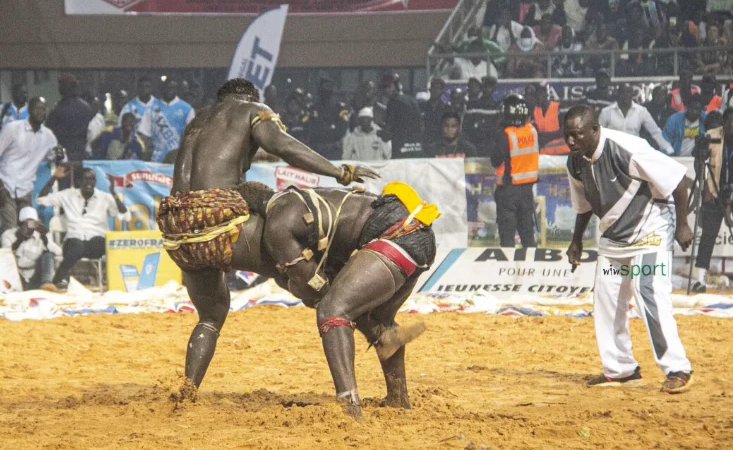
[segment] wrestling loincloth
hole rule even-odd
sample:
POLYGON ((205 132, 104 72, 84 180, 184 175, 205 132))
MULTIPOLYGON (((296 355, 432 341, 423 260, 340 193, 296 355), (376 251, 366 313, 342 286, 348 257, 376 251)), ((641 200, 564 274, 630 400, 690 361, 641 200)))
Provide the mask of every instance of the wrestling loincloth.
POLYGON ((359 241, 359 248, 376 252, 383 255, 396 264, 407 277, 411 276, 418 270, 426 270, 433 264, 436 253, 436 245, 435 236, 430 224, 440 215, 434 205, 425 205, 425 208, 417 209, 419 198, 410 187, 401 183, 390 183, 397 185, 397 190, 393 191, 387 187, 380 197, 372 203, 373 212, 363 227, 359 241), (406 204, 414 211, 419 211, 412 215, 406 204))
POLYGON ((185 192, 164 198, 160 204, 157 220, 159 228, 163 234, 163 245, 172 259, 183 270, 193 271, 208 268, 218 268, 224 271, 230 271, 232 259, 232 244, 236 242, 245 223, 249 218, 249 207, 238 191, 233 189, 211 189, 185 192))

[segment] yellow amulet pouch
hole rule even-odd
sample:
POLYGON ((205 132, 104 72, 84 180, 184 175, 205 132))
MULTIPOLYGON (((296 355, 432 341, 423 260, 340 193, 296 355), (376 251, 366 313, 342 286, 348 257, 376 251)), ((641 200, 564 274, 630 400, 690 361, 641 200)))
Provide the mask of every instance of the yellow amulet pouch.
MULTIPOLYGON (((429 204, 421 199, 418 193, 410 186, 402 182, 396 181, 388 183, 383 189, 382 195, 395 195, 407 209, 412 217, 416 219, 425 226, 429 226, 442 215, 435 204, 429 204)), ((406 223, 409 223, 409 217, 406 223)))

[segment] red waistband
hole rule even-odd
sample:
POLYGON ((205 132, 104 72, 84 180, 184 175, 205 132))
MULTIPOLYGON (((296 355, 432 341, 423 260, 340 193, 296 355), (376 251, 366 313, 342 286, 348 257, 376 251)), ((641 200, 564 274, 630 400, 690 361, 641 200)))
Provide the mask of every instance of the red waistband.
POLYGON ((416 265, 414 261, 412 261, 410 257, 404 254, 398 249, 397 245, 388 241, 380 240, 374 240, 361 248, 366 249, 376 252, 386 257, 391 261, 394 262, 407 277, 410 277, 416 270, 416 265))

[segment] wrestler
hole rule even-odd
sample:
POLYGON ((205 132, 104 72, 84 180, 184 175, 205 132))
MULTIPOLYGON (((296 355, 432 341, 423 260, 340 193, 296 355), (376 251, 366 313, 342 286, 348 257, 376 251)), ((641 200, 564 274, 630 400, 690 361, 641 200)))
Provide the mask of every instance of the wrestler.
POLYGON ((240 191, 250 207, 250 211, 265 220, 262 239, 263 247, 276 263, 280 276, 276 278, 278 284, 303 300, 306 305, 316 309, 319 332, 338 397, 345 400, 350 414, 360 417, 361 411, 354 369, 354 328, 358 329, 376 349, 384 374, 387 387, 386 406, 410 408, 406 385, 404 361, 406 343, 418 336, 425 329, 422 323, 409 327, 398 327, 394 320, 396 313, 411 293, 420 274, 431 266, 435 258, 436 244, 431 224, 440 214, 435 206, 425 204, 411 187, 403 183, 388 183, 379 197, 365 192, 333 189, 290 189, 277 194, 261 183, 242 183, 240 191))
POLYGON ((185 373, 189 390, 199 385, 213 355, 218 337, 229 309, 230 297, 223 273, 233 267, 246 267, 265 276, 277 276, 273 263, 259 246, 249 246, 246 239, 239 239, 241 235, 261 235, 262 221, 249 221, 248 206, 236 189, 244 173, 249 169, 252 158, 259 147, 294 166, 317 174, 334 177, 344 186, 356 181, 362 181, 362 177, 377 178, 377 174, 364 167, 345 165, 337 167, 286 133, 278 115, 258 101, 260 96, 252 83, 243 79, 233 79, 224 83, 218 91, 216 103, 200 111, 184 132, 174 168, 174 182, 170 196, 161 201, 157 222, 163 234, 164 247, 184 273, 184 283, 199 315, 199 321, 192 332, 187 348, 185 373))

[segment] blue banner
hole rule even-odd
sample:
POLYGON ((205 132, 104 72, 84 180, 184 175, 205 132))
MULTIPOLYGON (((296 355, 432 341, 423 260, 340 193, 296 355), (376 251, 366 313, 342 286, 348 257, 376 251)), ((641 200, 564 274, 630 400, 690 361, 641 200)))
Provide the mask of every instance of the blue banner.
POLYGON ((110 173, 114 178, 116 194, 131 213, 133 219, 129 222, 124 223, 115 218, 110 218, 110 230, 114 231, 135 230, 157 230, 155 219, 161 199, 169 195, 173 182, 173 165, 153 163, 134 160, 127 161, 85 161, 83 166, 91 168, 95 171, 97 180, 96 188, 109 193, 109 182, 106 175, 110 173))

